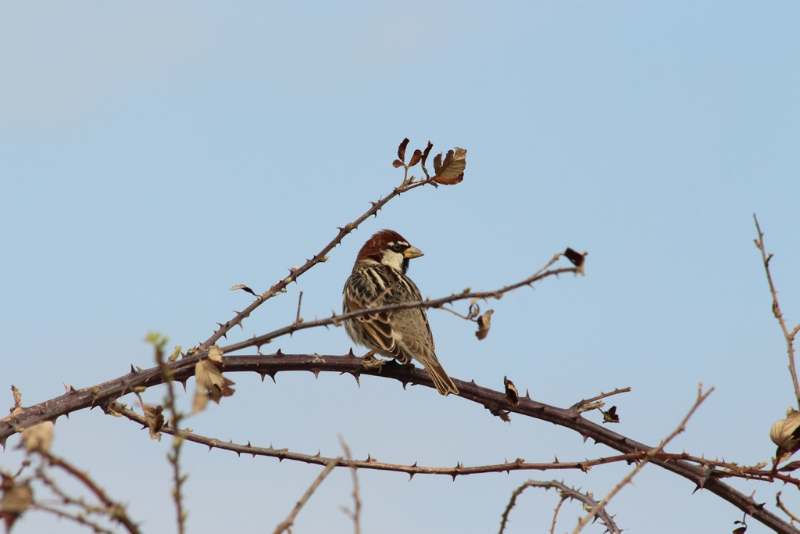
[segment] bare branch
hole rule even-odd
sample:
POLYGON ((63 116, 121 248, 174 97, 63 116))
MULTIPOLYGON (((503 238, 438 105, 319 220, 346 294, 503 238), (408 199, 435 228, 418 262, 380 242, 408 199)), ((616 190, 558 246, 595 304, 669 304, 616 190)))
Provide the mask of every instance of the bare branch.
POLYGON ((630 473, 619 482, 603 500, 593 506, 589 513, 579 521, 578 525, 573 532, 573 534, 578 534, 619 491, 632 480, 635 475, 651 460, 676 436, 685 430, 685 425, 703 401, 714 391, 713 387, 703 394, 701 382, 698 388, 698 396, 694 404, 682 421, 679 426, 656 447, 648 451, 646 455, 630 473))
POLYGON ((96 533, 101 534, 114 534, 114 532, 93 521, 88 519, 80 513, 74 514, 74 515, 66 511, 54 507, 39 503, 34 503, 31 508, 55 515, 55 516, 75 522, 91 529, 96 533))
POLYGON ((621 389, 617 388, 613 391, 609 393, 602 393, 595 397, 589 398, 591 399, 582 400, 570 407, 577 410, 579 410, 587 405, 608 397, 613 396, 619 394, 626 393, 631 391, 631 387, 627 387, 621 389))
MULTIPOLYGON (((354 502, 354 507, 352 511, 343 506, 341 507, 344 513, 350 517, 354 524, 354 534, 360 534, 361 530, 360 523, 360 519, 361 503, 359 495, 359 485, 356 466, 352 466, 353 491, 352 494, 354 502)), ((352 462, 351 452, 349 448, 341 435, 340 434, 339 440, 348 462, 352 462)))
POLYGON ((294 523, 296 516, 317 488, 327 476, 330 472, 343 458, 339 457, 329 461, 325 468, 307 490, 284 521, 277 526, 273 533, 274 534, 280 534, 289 529, 294 523))
POLYGON ((782 493, 780 490, 776 495, 776 506, 789 516, 792 522, 796 521, 800 522, 800 518, 799 518, 786 508, 782 501, 781 501, 780 497, 782 493))
POLYGON ((251 338, 245 341, 222 347, 225 354, 251 347, 259 347, 270 342, 279 337, 305 329, 333 325, 337 326, 346 320, 380 312, 391 312, 404 309, 425 308, 440 308, 444 305, 457 301, 475 299, 498 299, 507 293, 524 286, 529 286, 548 277, 568 273, 577 273, 579 268, 573 267, 548 270, 563 254, 557 254, 544 268, 526 279, 511 285, 493 291, 475 292, 467 291, 436 299, 412 302, 404 302, 388 305, 370 306, 344 314, 335 314, 328 318, 305 322, 299 324, 295 323, 273 331, 269 333, 251 338))
POLYGON ((132 534, 139 534, 140 532, 137 525, 130 519, 126 512, 125 507, 109 498, 103 489, 89 477, 87 473, 81 471, 62 458, 53 455, 43 451, 36 452, 45 458, 50 466, 60 468, 79 481, 90 490, 107 509, 110 518, 120 523, 132 534))
POLYGON ((776 290, 771 275, 769 264, 773 256, 772 254, 767 255, 764 244, 764 235, 761 230, 755 213, 754 218, 758 233, 758 238, 755 242, 756 246, 760 251, 771 293, 773 299, 772 310, 774 315, 779 322, 786 342, 789 361, 789 369, 793 383, 798 406, 800 408, 800 384, 798 380, 795 363, 794 350, 793 344, 795 337, 800 330, 800 324, 790 332, 787 327, 779 303, 776 290))
POLYGON ((502 516, 499 534, 503 534, 508 521, 508 516, 511 510, 515 505, 516 499, 523 491, 529 487, 534 487, 543 488, 547 490, 553 488, 558 489, 561 499, 555 510, 551 528, 551 534, 554 532, 555 524, 560 507, 564 500, 568 499, 572 499, 580 501, 587 507, 598 508, 596 515, 606 527, 608 532, 615 534, 620 534, 621 530, 617 526, 610 515, 605 511, 604 507, 595 501, 590 494, 585 494, 567 486, 563 482, 555 481, 543 481, 529 480, 514 491, 502 516))

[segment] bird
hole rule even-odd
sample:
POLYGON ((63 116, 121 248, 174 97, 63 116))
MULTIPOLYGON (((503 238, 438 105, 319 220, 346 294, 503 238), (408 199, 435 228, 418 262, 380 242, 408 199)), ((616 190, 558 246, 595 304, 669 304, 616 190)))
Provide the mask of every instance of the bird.
MULTIPOLYGON (((390 230, 381 230, 372 236, 360 249, 351 274, 344 285, 343 294, 343 312, 347 313, 371 306, 380 306, 423 300, 415 283, 406 275, 411 259, 424 256, 420 250, 412 246, 397 232, 390 230)), ((346 332, 352 341, 380 355, 393 358, 403 364, 412 365, 411 360, 417 360, 428 372, 436 388, 441 395, 458 394, 458 389, 439 362, 435 352, 434 340, 424 308, 412 308, 364 315, 344 321, 346 332)))

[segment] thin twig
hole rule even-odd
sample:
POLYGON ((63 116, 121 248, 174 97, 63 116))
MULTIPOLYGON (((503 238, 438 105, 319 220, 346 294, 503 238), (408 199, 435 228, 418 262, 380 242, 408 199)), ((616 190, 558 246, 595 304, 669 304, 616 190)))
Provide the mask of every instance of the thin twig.
POLYGON ((631 387, 627 387, 621 389, 615 388, 615 390, 609 393, 602 393, 595 397, 589 398, 591 399, 582 400, 570 407, 577 410, 589 404, 611 396, 623 393, 631 392, 631 387))
POLYGON ((104 534, 114 534, 114 532, 105 528, 101 525, 88 519, 80 514, 72 514, 54 507, 38 503, 34 503, 31 508, 55 515, 60 518, 71 520, 86 527, 91 528, 94 532, 104 534))
POLYGON ((798 406, 800 408, 800 385, 796 370, 793 344, 795 337, 800 330, 800 324, 790 332, 787 327, 779 303, 776 290, 773 282, 769 266, 773 254, 767 255, 764 244, 764 235, 761 230, 755 213, 754 218, 758 233, 759 238, 755 241, 756 247, 760 250, 773 301, 772 308, 773 313, 779 322, 787 345, 787 352, 789 360, 789 369, 793 383, 798 406))
POLYGON ((572 534, 578 534, 619 491, 632 480, 634 476, 668 444, 674 437, 683 432, 688 421, 703 401, 714 391, 714 387, 710 388, 707 392, 703 393, 701 382, 698 388, 698 396, 694 404, 677 428, 669 435, 656 447, 646 452, 647 453, 634 469, 615 486, 604 499, 595 505, 586 516, 581 519, 572 534))
POLYGON ((782 501, 781 501, 780 497, 782 493, 780 490, 776 495, 776 506, 789 516, 792 522, 796 521, 800 523, 800 518, 799 518, 786 508, 782 501))
POLYGON ((317 488, 327 476, 330 472, 342 459, 342 457, 337 457, 328 462, 325 468, 307 490, 284 521, 277 526, 273 533, 274 534, 280 534, 289 529, 294 523, 296 516, 317 488))
POLYGON ((295 324, 300 324, 302 320, 300 315, 301 311, 301 305, 302 301, 303 293, 301 290, 299 293, 297 310, 295 324))
POLYGON ((189 512, 184 511, 182 495, 182 487, 188 476, 181 474, 180 455, 184 439, 180 430, 180 425, 183 415, 177 408, 176 397, 174 389, 174 376, 173 372, 165 361, 162 347, 155 343, 156 351, 156 361, 161 370, 168 391, 164 401, 166 409, 171 413, 170 429, 174 431, 171 452, 166 455, 172 467, 174 485, 172 494, 176 510, 176 520, 179 534, 184 534, 186 518, 189 512))
POLYGON ((556 518, 561 504, 566 499, 573 499, 582 502, 585 506, 594 508, 599 506, 598 510, 595 514, 612 534, 620 534, 621 530, 617 526, 610 515, 606 512, 605 508, 594 500, 591 495, 583 493, 567 486, 561 482, 555 480, 551 481, 543 481, 529 480, 513 492, 504 512, 501 519, 501 526, 498 534, 503 534, 508 522, 508 516, 511 510, 515 505, 517 497, 528 487, 534 487, 543 488, 547 490, 553 488, 558 490, 561 497, 561 501, 555 510, 551 530, 551 534, 555 528, 556 518))
POLYGON ((563 494, 559 501, 554 510, 553 518, 551 523, 550 534, 554 534, 556 524, 558 515, 561 507, 567 498, 563 494))
MULTIPOLYGON (((360 534, 361 530, 360 523, 360 519, 361 503, 359 495, 359 483, 357 473, 357 467, 352 467, 353 490, 352 494, 354 502, 354 507, 352 511, 345 507, 341 506, 343 512, 351 518, 354 524, 354 534, 360 534)), ((343 449, 347 461, 352 461, 351 451, 341 435, 339 437, 340 444, 343 449)))
POLYGON ((544 268, 526 279, 511 285, 493 291, 475 292, 466 291, 437 299, 400 303, 395 303, 390 305, 372 306, 342 314, 334 314, 328 318, 288 325, 263 335, 253 337, 241 342, 222 347, 225 354, 251 347, 258 347, 271 342, 278 337, 293 333, 299 330, 333 325, 337 326, 346 320, 381 312, 392 312, 400 310, 420 308, 438 308, 455 301, 471 299, 498 299, 507 293, 524 286, 530 286, 548 277, 568 273, 577 273, 579 268, 573 267, 548 270, 563 254, 557 254, 544 268))
POLYGON ((88 474, 79 470, 63 459, 46 452, 40 451, 36 451, 45 458, 50 466, 59 467, 78 480, 91 491, 108 510, 108 514, 111 519, 118 521, 132 534, 139 534, 138 526, 128 517, 124 506, 111 500, 102 488, 91 479, 88 474))

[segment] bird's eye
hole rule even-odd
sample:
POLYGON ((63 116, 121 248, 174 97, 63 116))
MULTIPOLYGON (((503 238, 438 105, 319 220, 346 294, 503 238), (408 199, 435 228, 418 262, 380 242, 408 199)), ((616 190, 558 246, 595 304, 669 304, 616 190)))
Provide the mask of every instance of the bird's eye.
POLYGON ((396 243, 392 245, 391 244, 391 248, 394 252, 398 252, 398 253, 403 251, 405 247, 402 244, 396 243))

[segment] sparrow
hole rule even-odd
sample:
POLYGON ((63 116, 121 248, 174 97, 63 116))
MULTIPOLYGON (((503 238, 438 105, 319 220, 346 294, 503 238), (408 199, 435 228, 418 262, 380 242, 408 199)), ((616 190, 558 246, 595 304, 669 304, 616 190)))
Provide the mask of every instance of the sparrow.
MULTIPOLYGON (((351 274, 345 284, 343 291, 343 312, 347 313, 371 306, 381 306, 422 300, 421 294, 414 282, 406 275, 410 259, 424 256, 420 250, 412 246, 397 232, 390 230, 382 230, 371 237, 360 250, 351 274)), ((373 313, 344 321, 345 330, 352 341, 380 355, 393 358, 403 364, 411 364, 412 359, 417 360, 427 370, 440 395, 458 394, 458 389, 439 362, 435 353, 435 345, 425 310, 421 307, 387 312, 373 313)))

